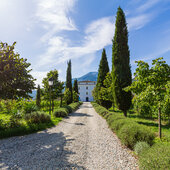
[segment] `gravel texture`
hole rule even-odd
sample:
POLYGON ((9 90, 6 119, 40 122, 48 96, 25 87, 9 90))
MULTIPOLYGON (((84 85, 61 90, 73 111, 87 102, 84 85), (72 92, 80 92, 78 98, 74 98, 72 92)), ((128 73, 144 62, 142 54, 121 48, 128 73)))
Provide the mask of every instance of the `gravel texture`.
POLYGON ((131 170, 138 169, 137 161, 131 154, 129 149, 122 147, 120 142, 116 135, 112 133, 110 129, 109 129, 105 120, 97 114, 90 103, 86 102, 74 113, 72 113, 69 117, 64 119, 60 122, 58 126, 42 131, 38 133, 28 135, 20 137, 13 137, 8 139, 0 140, 0 169, 28 169, 32 170, 47 169, 51 170, 56 169, 61 169, 65 170, 76 169, 105 170, 114 170, 118 169, 127 170, 131 170))

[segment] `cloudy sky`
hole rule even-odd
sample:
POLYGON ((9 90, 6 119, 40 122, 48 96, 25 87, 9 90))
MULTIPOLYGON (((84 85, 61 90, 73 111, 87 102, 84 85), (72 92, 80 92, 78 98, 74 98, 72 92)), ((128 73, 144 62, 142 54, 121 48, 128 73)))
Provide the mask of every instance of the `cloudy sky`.
POLYGON ((15 40, 17 43, 16 50, 23 58, 27 58, 31 64, 32 74, 37 80, 36 84, 41 84, 41 81, 48 71, 55 69, 59 70, 59 79, 65 82, 65 77, 67 65, 67 60, 72 59, 72 77, 79 77, 91 71, 97 71, 101 55, 102 49, 106 48, 107 55, 110 67, 111 69, 112 47, 112 41, 114 33, 115 18, 118 6, 121 6, 126 15, 129 33, 129 43, 132 72, 134 73, 136 67, 135 60, 142 60, 151 63, 152 59, 163 56, 169 65, 170 63, 170 0, 95 0, 0 0, 0 41, 12 44, 15 40))

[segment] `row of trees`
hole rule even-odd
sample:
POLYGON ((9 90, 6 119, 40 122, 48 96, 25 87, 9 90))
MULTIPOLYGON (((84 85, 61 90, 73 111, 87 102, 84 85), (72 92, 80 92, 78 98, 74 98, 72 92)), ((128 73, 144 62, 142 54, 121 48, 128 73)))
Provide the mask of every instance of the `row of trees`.
POLYGON ((102 56, 99 67, 98 74, 97 83, 96 87, 93 92, 94 99, 100 104, 105 107, 107 108, 111 107, 112 103, 116 106, 121 110, 122 110, 125 116, 127 116, 127 110, 130 108, 131 104, 131 92, 126 92, 125 93, 124 88, 130 85, 132 81, 131 76, 131 71, 129 61, 129 54, 128 39, 128 35, 127 26, 124 13, 122 9, 119 6, 117 13, 116 21, 114 39, 113 37, 112 56, 112 70, 110 74, 109 72, 109 68, 106 55, 105 49, 103 49, 102 56))
POLYGON ((96 88, 94 89, 93 94, 95 101, 101 105, 107 108, 111 107, 112 104, 119 109, 123 111, 124 115, 127 116, 127 112, 132 105, 133 101, 133 109, 138 112, 141 116, 146 117, 151 117, 156 112, 158 113, 159 123, 159 135, 161 138, 161 114, 163 113, 164 116, 170 118, 170 102, 169 98, 170 94, 170 66, 164 61, 160 58, 153 60, 151 69, 149 68, 149 64, 143 61, 137 61, 137 69, 136 69, 134 81, 132 83, 132 77, 131 73, 130 64, 128 41, 128 35, 127 26, 124 13, 119 6, 117 13, 115 28, 115 32, 113 40, 112 53, 112 70, 110 74, 105 49, 103 49, 102 56, 99 66, 98 72, 98 76, 96 88), (133 100, 131 99, 133 95, 133 100))
POLYGON ((79 100, 78 84, 77 79, 74 80, 73 88, 72 86, 72 81, 71 66, 71 60, 69 60, 67 64, 68 64, 66 75, 66 83, 64 95, 65 100, 67 104, 69 104, 73 102, 78 102, 79 100))

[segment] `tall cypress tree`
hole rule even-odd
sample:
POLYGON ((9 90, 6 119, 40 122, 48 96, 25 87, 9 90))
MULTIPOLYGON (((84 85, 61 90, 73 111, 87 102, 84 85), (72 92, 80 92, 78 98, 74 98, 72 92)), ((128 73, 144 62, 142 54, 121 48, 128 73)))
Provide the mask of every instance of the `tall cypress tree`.
POLYGON ((103 100, 102 97, 100 93, 102 87, 104 87, 104 81, 106 76, 109 71, 109 67, 106 55, 105 49, 103 49, 102 55, 99 66, 98 72, 98 76, 97 80, 96 89, 97 102, 103 106, 107 108, 111 107, 111 105, 112 103, 108 101, 103 100))
POLYGON ((71 60, 69 60, 68 64, 67 62, 68 66, 67 69, 66 82, 66 88, 68 88, 71 93, 71 97, 69 102, 67 103, 72 103, 73 99, 72 88, 72 81, 71 68, 71 60))
POLYGON ((41 105, 41 94, 40 85, 38 85, 36 97, 36 104, 38 107, 39 109, 41 105))
POLYGON ((78 90, 78 83, 76 78, 74 81, 73 87, 73 91, 74 91, 78 94, 79 93, 78 90))
POLYGON ((124 112, 124 115, 127 116, 127 110, 130 108, 131 104, 131 92, 126 92, 122 89, 124 88, 130 85, 131 85, 132 82, 130 64, 130 57, 128 43, 128 33, 127 26, 126 22, 125 15, 122 9, 119 6, 117 13, 115 28, 115 33, 113 41, 112 54, 112 68, 113 88, 113 93, 114 101, 117 107, 124 112))

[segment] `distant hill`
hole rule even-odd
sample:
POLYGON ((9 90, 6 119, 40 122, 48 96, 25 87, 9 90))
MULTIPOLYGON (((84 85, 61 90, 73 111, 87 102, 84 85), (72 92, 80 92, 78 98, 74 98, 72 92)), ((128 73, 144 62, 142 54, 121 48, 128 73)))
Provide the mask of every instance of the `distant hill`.
MULTIPOLYGON (((81 77, 77 78, 78 81, 97 81, 98 72, 90 72, 86 74, 81 77)), ((75 78, 71 81, 73 82, 76 78, 75 78)))

